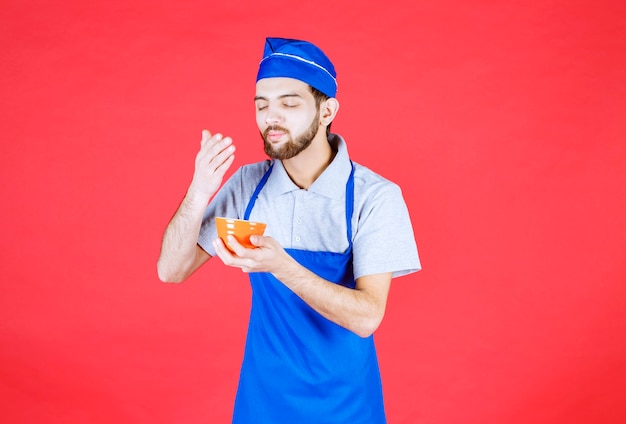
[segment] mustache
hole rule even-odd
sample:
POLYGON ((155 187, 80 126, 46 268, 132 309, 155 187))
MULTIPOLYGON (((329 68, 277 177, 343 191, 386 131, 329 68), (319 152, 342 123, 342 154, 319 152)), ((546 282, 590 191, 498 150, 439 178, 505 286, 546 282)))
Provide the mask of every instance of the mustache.
POLYGON ((267 138, 270 131, 280 131, 285 133, 289 135, 289 130, 280 126, 272 125, 264 130, 262 134, 264 139, 267 138))

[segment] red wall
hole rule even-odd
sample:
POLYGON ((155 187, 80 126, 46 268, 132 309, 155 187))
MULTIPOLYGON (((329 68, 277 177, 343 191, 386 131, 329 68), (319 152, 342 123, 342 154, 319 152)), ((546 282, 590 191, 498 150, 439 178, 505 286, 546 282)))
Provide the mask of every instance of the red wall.
POLYGON ((323 0, 307 6, 292 1, 234 2, 65 1, 57 2, 11 0, 0 6, 0 196, 2 203, 0 250, 0 416, 6 423, 229 423, 247 321, 250 291, 245 275, 213 262, 182 286, 159 283, 155 267, 162 231, 189 183, 202 127, 232 135, 238 147, 237 164, 264 159, 253 116, 254 79, 265 36, 304 38, 318 43, 333 59, 339 74, 341 110, 333 128, 347 138, 353 158, 403 186, 425 270, 394 282, 386 318, 377 336, 389 423, 626 423, 626 9, 623 1, 473 2, 446 0, 440 2, 386 1, 377 6, 345 5, 323 0))

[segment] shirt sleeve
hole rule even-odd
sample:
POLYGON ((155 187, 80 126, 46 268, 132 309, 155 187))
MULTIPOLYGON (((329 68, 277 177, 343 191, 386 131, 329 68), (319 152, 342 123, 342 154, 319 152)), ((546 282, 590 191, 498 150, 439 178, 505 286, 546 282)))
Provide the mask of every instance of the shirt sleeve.
POLYGON ((227 180, 209 203, 205 211, 198 239, 198 244, 210 255, 215 256, 216 253, 213 247, 212 241, 218 237, 215 222, 215 217, 224 217, 238 219, 242 219, 248 202, 261 178, 269 166, 269 161, 265 161, 252 164, 245 165, 241 167, 227 180))
POLYGON ((386 180, 382 179, 377 182, 368 184, 359 212, 357 228, 353 241, 353 266, 355 278, 368 275, 391 272, 394 278, 421 270, 421 266, 409 213, 399 186, 386 180))

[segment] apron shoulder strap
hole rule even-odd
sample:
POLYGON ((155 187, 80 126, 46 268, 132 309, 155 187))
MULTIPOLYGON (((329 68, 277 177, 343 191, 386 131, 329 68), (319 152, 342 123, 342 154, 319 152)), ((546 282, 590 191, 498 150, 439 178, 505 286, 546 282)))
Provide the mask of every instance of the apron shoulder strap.
POLYGON ((346 204, 345 206, 346 214, 347 236, 349 244, 349 248, 352 249, 352 219, 354 207, 354 173, 355 169, 354 164, 351 160, 351 172, 348 181, 346 185, 346 204))
POLYGON ((248 220, 250 216, 252 210, 261 190, 266 183, 271 173, 272 169, 274 163, 272 162, 260 181, 248 203, 247 207, 245 211, 243 219, 248 220))
MULTIPOLYGON (((346 185, 346 193, 345 208, 346 214, 347 236, 350 250, 352 247, 352 219, 354 207, 354 173, 355 169, 354 164, 351 160, 351 172, 346 185)), ((259 194, 266 183, 271 173, 273 166, 273 162, 272 162, 257 186, 246 208, 243 219, 248 220, 259 194)))

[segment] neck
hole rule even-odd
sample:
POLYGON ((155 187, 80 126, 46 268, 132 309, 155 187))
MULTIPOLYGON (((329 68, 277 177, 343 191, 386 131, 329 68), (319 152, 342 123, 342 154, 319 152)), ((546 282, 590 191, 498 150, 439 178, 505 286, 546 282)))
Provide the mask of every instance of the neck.
POLYGON ((335 154, 327 138, 325 131, 320 130, 313 141, 310 146, 296 156, 292 158, 282 161, 284 167, 289 176, 297 186, 303 189, 308 189, 330 164, 335 154))

